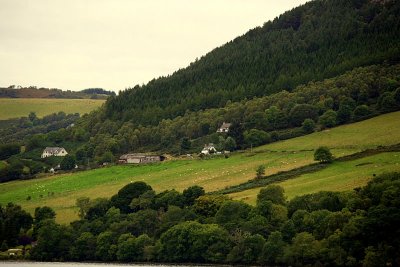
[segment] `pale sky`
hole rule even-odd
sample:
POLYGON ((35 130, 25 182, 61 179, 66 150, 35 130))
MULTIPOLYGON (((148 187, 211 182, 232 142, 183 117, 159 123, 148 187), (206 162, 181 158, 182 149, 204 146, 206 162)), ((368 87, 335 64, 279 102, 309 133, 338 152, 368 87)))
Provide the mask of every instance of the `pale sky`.
POLYGON ((98 87, 116 91, 147 82, 154 78, 167 75, 187 66, 197 58, 256 27, 288 10, 307 2, 308 0, 170 0, 0 0, 0 87, 6 87, 10 85, 33 86, 77 90, 98 87))

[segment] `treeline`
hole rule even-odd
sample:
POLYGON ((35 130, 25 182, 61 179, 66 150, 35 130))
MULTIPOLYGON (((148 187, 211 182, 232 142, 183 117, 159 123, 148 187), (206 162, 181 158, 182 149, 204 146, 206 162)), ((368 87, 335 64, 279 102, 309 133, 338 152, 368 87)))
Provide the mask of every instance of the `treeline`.
POLYGON ((6 88, 0 88, 0 98, 49 98, 72 99, 89 99, 87 98, 96 99, 106 99, 110 95, 115 95, 115 92, 105 90, 101 88, 92 88, 79 91, 63 90, 55 88, 38 88, 35 86, 24 87, 12 85, 6 88))
POLYGON ((42 118, 38 118, 35 112, 31 112, 27 117, 22 117, 18 119, 13 119, 0 121, 0 144, 5 144, 11 142, 19 142, 28 136, 36 134, 44 134, 66 128, 75 124, 80 117, 80 113, 71 114, 67 114, 61 111, 61 112, 51 114, 47 115, 42 118))
POLYGON ((80 92, 87 94, 97 95, 95 94, 103 95, 107 95, 111 96, 111 95, 115 96, 116 95, 115 92, 111 91, 108 91, 102 88, 89 88, 87 89, 81 90, 80 92))
MULTIPOLYGON (((400 173, 390 173, 376 177, 364 187, 350 192, 322 192, 296 197, 290 201, 286 200, 283 189, 276 185, 271 185, 261 190, 257 198, 257 204, 252 206, 239 201, 233 201, 222 195, 208 195, 198 186, 189 187, 181 193, 171 189, 157 194, 150 186, 142 182, 135 182, 127 185, 110 199, 93 199, 81 198, 77 200, 81 218, 67 226, 54 223, 54 213, 47 207, 37 208, 33 222, 33 230, 29 230, 29 225, 21 226, 18 235, 13 237, 2 235, 3 242, 12 242, 26 236, 32 240, 37 240, 37 245, 29 252, 30 259, 42 261, 106 261, 135 262, 214 263, 299 266, 396 266, 400 259, 399 225, 400 221, 400 173)), ((11 233, 5 228, 4 233, 11 233)))
POLYGON ((116 97, 112 97, 107 101, 104 119, 117 120, 143 126, 159 124, 163 119, 172 119, 190 112, 225 106, 228 101, 235 102, 272 94, 284 89, 290 92, 299 85, 336 76, 357 67, 380 63, 386 60, 398 63, 400 52, 400 1, 342 0, 312 1, 285 13, 275 19, 212 51, 186 68, 175 72, 171 76, 155 79, 143 86, 138 85, 122 92, 116 97))

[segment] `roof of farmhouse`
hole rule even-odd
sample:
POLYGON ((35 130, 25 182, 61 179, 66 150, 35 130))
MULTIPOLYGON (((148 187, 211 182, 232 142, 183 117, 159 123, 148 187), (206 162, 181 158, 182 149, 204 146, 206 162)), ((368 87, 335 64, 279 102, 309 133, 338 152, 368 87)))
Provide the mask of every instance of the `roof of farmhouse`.
POLYGON ((57 153, 65 149, 62 147, 46 147, 44 150, 44 152, 53 153, 57 153))
POLYGON ((156 156, 158 155, 153 155, 141 153, 133 153, 129 154, 125 154, 120 157, 120 159, 136 158, 152 157, 156 156))

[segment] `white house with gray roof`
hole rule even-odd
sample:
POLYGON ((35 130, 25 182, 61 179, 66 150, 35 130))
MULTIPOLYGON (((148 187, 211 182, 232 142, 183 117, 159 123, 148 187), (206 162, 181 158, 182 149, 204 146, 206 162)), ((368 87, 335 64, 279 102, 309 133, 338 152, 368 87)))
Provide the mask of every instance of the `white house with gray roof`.
POLYGON ((223 122, 223 123, 220 128, 217 129, 217 133, 228 133, 230 128, 232 124, 230 123, 223 122))
POLYGON ((52 156, 66 156, 68 154, 64 147, 46 147, 43 152, 41 156, 41 158, 44 158, 52 156))
POLYGON ((200 154, 207 155, 212 154, 217 152, 217 150, 214 145, 213 143, 208 143, 210 144, 206 144, 200 154))

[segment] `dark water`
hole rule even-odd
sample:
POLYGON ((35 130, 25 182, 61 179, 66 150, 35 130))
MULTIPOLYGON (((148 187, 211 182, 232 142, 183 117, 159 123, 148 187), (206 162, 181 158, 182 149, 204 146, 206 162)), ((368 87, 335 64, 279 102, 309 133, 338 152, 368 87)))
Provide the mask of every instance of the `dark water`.
MULTIPOLYGON (((59 267, 57 266, 64 267, 201 267, 199 265, 168 265, 156 264, 152 265, 148 264, 119 264, 97 263, 73 263, 51 262, 12 262, 6 261, 4 262, 0 261, 0 267, 59 267)), ((206 265, 206 266, 213 266, 211 265, 206 265)), ((200 265, 204 267, 205 265, 200 265)))

